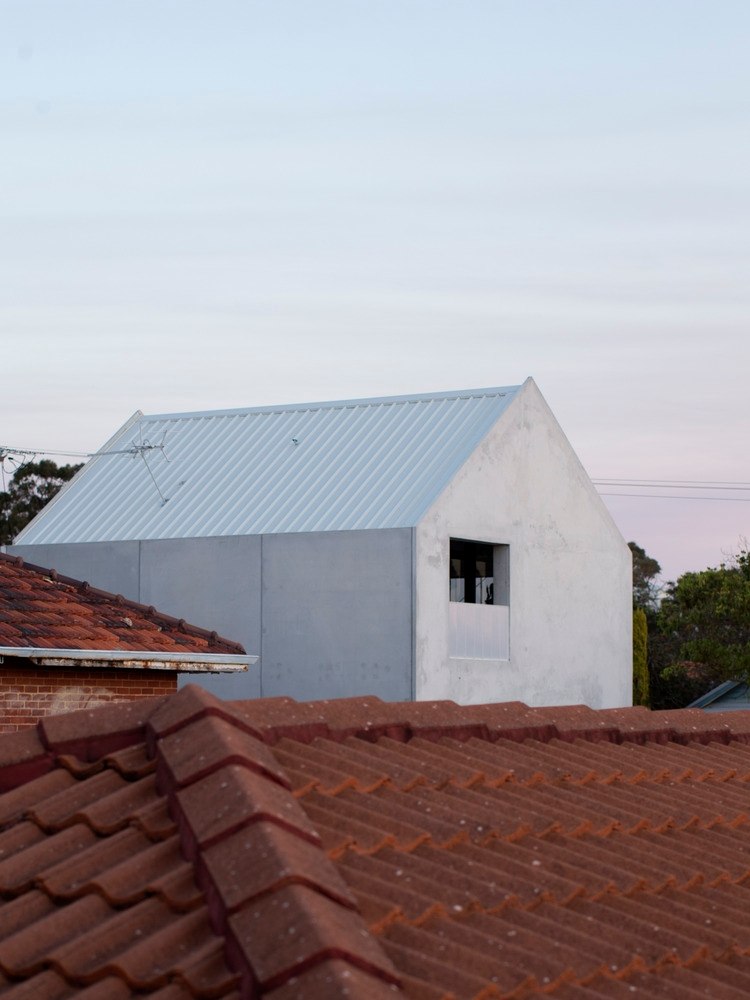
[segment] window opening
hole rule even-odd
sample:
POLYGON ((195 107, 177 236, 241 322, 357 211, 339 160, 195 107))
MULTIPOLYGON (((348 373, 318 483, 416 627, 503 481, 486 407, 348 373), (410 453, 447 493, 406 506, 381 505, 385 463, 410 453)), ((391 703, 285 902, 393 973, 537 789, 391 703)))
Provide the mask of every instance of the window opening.
POLYGON ((451 658, 463 659, 508 660, 510 651, 509 559, 510 549, 509 544, 496 544, 450 538, 450 553, 448 635, 448 653, 451 658))
POLYGON ((494 546, 490 544, 474 542, 457 539, 450 539, 450 601, 471 604, 494 604, 494 546))

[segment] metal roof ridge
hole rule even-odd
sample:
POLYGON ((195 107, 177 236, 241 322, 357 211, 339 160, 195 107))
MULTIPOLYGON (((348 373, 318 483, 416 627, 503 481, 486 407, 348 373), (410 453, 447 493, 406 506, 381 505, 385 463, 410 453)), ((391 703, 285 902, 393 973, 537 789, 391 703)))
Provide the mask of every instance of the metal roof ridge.
POLYGON ((288 404, 265 404, 259 406, 177 412, 142 414, 141 421, 222 416, 239 416, 249 414, 273 413, 315 410, 333 408, 348 408, 449 399, 470 398, 479 398, 487 396, 502 396, 519 391, 522 387, 522 383, 512 385, 400 395, 303 402, 288 404))

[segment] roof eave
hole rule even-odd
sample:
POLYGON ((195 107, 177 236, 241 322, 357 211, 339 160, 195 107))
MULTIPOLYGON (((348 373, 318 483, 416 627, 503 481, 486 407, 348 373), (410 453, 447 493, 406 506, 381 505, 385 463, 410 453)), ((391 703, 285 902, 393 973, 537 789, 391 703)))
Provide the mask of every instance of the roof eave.
POLYGON ((246 671, 259 660, 257 655, 242 655, 179 653, 132 650, 98 650, 54 649, 35 647, 12 647, 0 646, 0 664, 7 658, 23 658, 36 665, 48 667, 73 667, 137 669, 203 673, 232 672, 246 671))

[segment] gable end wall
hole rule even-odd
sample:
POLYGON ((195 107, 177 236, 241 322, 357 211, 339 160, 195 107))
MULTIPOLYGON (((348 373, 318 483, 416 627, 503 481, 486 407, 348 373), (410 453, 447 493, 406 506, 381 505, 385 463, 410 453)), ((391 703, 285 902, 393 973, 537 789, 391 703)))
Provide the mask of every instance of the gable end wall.
POLYGON ((631 553, 536 386, 530 381, 423 519, 416 531, 416 694, 418 699, 451 699, 464 704, 518 700, 534 705, 586 704, 594 708, 630 705, 632 697, 631 553), (451 659, 448 650, 449 540, 451 536, 510 545, 510 659, 506 661, 451 659))

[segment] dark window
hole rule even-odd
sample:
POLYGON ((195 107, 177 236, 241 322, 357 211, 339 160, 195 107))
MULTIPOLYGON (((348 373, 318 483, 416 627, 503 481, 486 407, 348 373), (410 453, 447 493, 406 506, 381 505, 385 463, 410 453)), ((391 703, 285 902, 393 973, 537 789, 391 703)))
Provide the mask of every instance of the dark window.
POLYGON ((483 604, 494 604, 494 572, 493 567, 495 546, 491 544, 475 542, 458 539, 450 539, 450 601, 462 603, 483 604))

